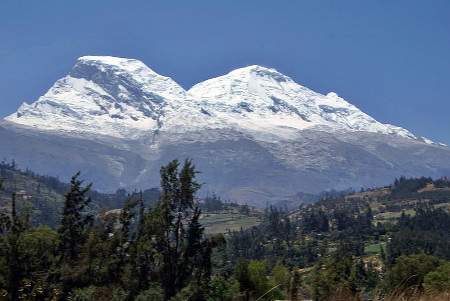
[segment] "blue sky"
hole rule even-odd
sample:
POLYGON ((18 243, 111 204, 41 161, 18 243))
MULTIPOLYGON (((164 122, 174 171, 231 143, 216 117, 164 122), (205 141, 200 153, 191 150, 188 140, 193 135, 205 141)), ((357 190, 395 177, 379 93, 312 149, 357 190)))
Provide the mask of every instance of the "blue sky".
POLYGON ((381 122, 402 126, 419 136, 450 144, 450 95, 447 91, 450 87, 450 0, 421 1, 407 0, 386 1, 382 0, 328 1, 317 0, 305 1, 272 0, 182 1, 169 0, 161 1, 60 1, 41 1, 3 0, 0 5, 0 118, 13 113, 23 100, 30 103, 46 92, 55 81, 68 73, 80 55, 109 55, 140 59, 156 72, 171 77, 186 89, 203 80, 224 74, 236 68, 256 64, 274 68, 303 85, 321 93, 335 92, 381 122))

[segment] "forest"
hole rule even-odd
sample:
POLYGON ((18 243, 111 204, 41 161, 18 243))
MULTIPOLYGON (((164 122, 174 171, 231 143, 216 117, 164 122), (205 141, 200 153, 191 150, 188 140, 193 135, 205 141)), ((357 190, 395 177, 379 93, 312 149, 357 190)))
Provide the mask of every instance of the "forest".
POLYGON ((441 179, 400 177, 389 186, 353 192, 322 194, 316 202, 300 204, 293 212, 269 205, 262 211, 245 205, 230 204, 214 195, 202 199, 196 196, 202 185, 196 181, 197 170, 191 160, 174 160, 160 168, 160 187, 142 192, 119 190, 114 194, 101 194, 94 191, 92 185, 84 182, 80 173, 75 174, 68 185, 55 178, 37 175, 29 171, 19 171, 13 163, 2 163, 0 170, 1 183, 0 216, 0 299, 5 300, 282 300, 448 300, 450 291, 450 182, 446 177, 441 179), (202 225, 205 215, 222 212, 229 206, 245 215, 254 215, 258 223, 247 228, 211 233, 202 225), (18 181, 26 178, 28 182, 18 189, 18 181), (66 191, 62 196, 56 195, 54 191, 66 191), (33 195, 25 190, 32 187, 33 195), (55 200, 46 203, 45 198, 55 200))

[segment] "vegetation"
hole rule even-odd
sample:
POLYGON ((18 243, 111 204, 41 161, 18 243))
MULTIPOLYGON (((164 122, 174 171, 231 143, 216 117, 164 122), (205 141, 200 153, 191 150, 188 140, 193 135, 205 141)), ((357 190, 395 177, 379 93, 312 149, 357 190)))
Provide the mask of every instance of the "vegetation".
POLYGON ((160 169, 161 188, 128 194, 124 189, 110 195, 94 192, 76 174, 69 184, 62 184, 56 179, 18 171, 12 163, 2 165, 0 229, 0 298, 6 300, 271 300, 280 299, 299 300, 310 298, 314 300, 363 299, 384 300, 448 298, 450 291, 450 186, 446 178, 434 181, 430 178, 408 179, 401 177, 392 186, 358 192, 323 194, 321 199, 291 212, 269 206, 263 211, 223 201, 215 194, 200 200, 195 195, 201 185, 195 181, 197 171, 190 160, 173 160, 160 169), (110 210, 96 200, 105 200, 103 204, 121 204, 120 209, 110 210), (44 211, 55 206, 58 219, 44 211), (47 204, 43 205, 30 200, 29 196, 47 204), (13 178, 17 188, 10 184, 13 178))

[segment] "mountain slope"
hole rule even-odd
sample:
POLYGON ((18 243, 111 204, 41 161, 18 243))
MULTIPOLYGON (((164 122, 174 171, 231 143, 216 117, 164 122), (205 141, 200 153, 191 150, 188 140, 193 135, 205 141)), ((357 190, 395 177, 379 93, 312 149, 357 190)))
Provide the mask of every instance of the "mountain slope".
POLYGON ((332 131, 361 131, 382 133, 415 139, 417 138, 405 129, 380 123, 333 93, 322 95, 297 84, 291 79, 275 70, 258 66, 251 66, 235 70, 226 75, 199 83, 187 92, 170 78, 159 75, 137 60, 108 57, 97 57, 87 56, 80 58, 68 76, 58 80, 48 92, 31 105, 24 103, 15 114, 8 116, 6 120, 16 123, 47 130, 54 130, 82 134, 101 134, 122 138, 137 137, 142 134, 158 130, 170 132, 183 132, 187 129, 233 129, 246 132, 258 139, 276 136, 290 140, 295 140, 299 130, 310 129, 332 131))
POLYGON ((406 130, 395 126, 382 124, 339 97, 336 93, 330 93, 324 96, 296 83, 290 78, 280 73, 275 70, 255 65, 235 70, 226 75, 197 84, 188 91, 195 99, 199 99, 202 107, 210 114, 224 120, 227 127, 233 126, 239 129, 244 129, 252 133, 257 132, 263 132, 268 136, 287 134, 286 138, 296 139, 296 133, 300 130, 309 129, 333 131, 361 131, 395 135, 415 139, 416 137, 406 130))
POLYGON ((164 114, 179 108, 186 97, 186 92, 170 78, 159 75, 151 70, 140 61, 110 57, 94 57, 89 56, 80 58, 68 76, 58 80, 48 92, 31 105, 24 103, 15 114, 8 116, 6 120, 16 123, 42 129, 69 132, 76 134, 102 134, 122 138, 136 135, 136 133, 154 131, 159 128, 164 114))
POLYGON ((111 191, 121 187, 142 189, 158 185, 160 167, 174 158, 192 158, 200 171, 199 179, 205 183, 204 191, 213 191, 235 200, 263 205, 268 201, 302 191, 312 193, 331 188, 344 189, 354 185, 367 187, 384 184, 400 175, 441 177, 450 173, 450 148, 415 136, 403 128, 380 123, 333 93, 323 95, 312 91, 273 69, 257 66, 251 66, 235 70, 226 75, 197 84, 187 92, 171 79, 157 74, 139 61, 112 57, 81 57, 68 76, 58 81, 46 94, 30 105, 24 104, 0 124, 0 139, 10 143, 0 145, 0 153, 7 159, 14 158, 19 165, 42 173, 59 176, 66 180, 76 171, 82 170, 89 181, 93 181, 98 189, 111 191))

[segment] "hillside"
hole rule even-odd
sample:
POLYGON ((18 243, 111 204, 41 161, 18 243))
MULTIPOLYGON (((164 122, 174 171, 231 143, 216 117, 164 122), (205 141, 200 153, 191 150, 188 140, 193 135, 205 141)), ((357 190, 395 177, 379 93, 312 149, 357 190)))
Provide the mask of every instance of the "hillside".
MULTIPOLYGON (((70 185, 61 181, 57 177, 39 175, 29 170, 23 171, 18 168, 14 161, 10 163, 0 162, 0 178, 2 182, 2 189, 0 192, 0 212, 9 214, 11 211, 11 200, 14 194, 16 199, 17 211, 23 216, 28 215, 30 226, 46 225, 55 228, 60 224, 61 213, 65 198, 65 194, 69 191, 70 185)), ((98 214, 101 208, 115 209, 122 208, 131 193, 119 188, 115 193, 106 194, 95 191, 95 183, 87 195, 92 199, 89 209, 91 213, 98 214)), ((142 191, 143 198, 146 200, 146 204, 155 203, 159 196, 158 189, 153 188, 142 191)))
POLYGON ((48 225, 55 228, 60 222, 60 214, 64 201, 64 191, 68 191, 70 185, 59 182, 58 179, 52 177, 38 176, 30 172, 22 172, 16 169, 14 163, 8 164, 3 162, 0 166, 0 179, 2 179, 2 185, 3 189, 0 193, 0 208, 3 213, 11 213, 11 200, 14 193, 19 214, 29 214, 30 221, 31 225, 36 226, 42 224, 48 225))
POLYGON ((70 186, 50 177, 17 170, 14 162, 0 165, 3 180, 0 246, 5 252, 0 254, 0 289, 3 294, 11 292, 12 296, 69 297, 90 296, 87 300, 97 300, 99 294, 109 300, 117 295, 138 300, 158 296, 158 300, 169 300, 171 295, 183 300, 194 294, 196 300, 249 300, 298 299, 299 295, 316 300, 351 298, 382 300, 386 295, 398 298, 421 296, 426 299, 448 293, 450 281, 445 280, 450 263, 450 181, 446 178, 435 180, 427 177, 395 179, 393 185, 356 192, 327 192, 321 199, 290 212, 269 205, 263 210, 222 200, 214 194, 202 199, 194 197, 200 186, 193 179, 196 173, 189 160, 179 171, 179 162, 174 160, 161 168, 161 193, 155 189, 129 195, 122 189, 113 194, 88 193, 78 186, 87 183, 72 182, 70 186), (180 263, 170 278, 166 278, 168 269, 174 266, 174 255, 180 263), (10 203, 14 192, 18 209, 14 215, 10 210, 10 203), (70 199, 69 210, 60 213, 62 203, 66 196, 70 199), (99 209, 105 204, 115 204, 119 209, 111 210, 99 209), (90 207, 83 206, 89 196, 93 199, 90 207), (184 282, 177 282, 176 277, 182 278, 184 282), (27 226, 27 212, 30 218, 27 226))
MULTIPOLYGON (((60 224, 61 213, 65 198, 65 194, 69 191, 70 185, 61 181, 55 177, 38 175, 28 170, 20 171, 14 162, 8 163, 0 162, 0 179, 2 183, 2 190, 0 190, 0 212, 10 214, 12 196, 15 195, 18 212, 24 216, 28 214, 30 226, 35 227, 41 225, 45 225, 55 228, 60 224)), ((246 205, 240 205, 236 203, 224 202, 215 196, 196 200, 197 205, 203 210, 201 221, 207 234, 224 233, 235 230, 246 229, 259 224, 261 216, 261 210, 257 210, 246 205)), ((133 193, 120 188, 113 194, 109 194, 97 192, 94 186, 87 194, 92 200, 89 211, 97 216, 103 207, 113 210, 122 208, 133 193)), ((153 188, 142 191, 142 196, 146 205, 155 204, 159 197, 159 189, 153 188)), ((297 200, 297 204, 301 202, 297 200)))
MULTIPOLYGON (((219 251, 217 258, 225 257, 235 263, 243 258, 265 262, 268 272, 280 262, 288 269, 297 273, 302 280, 299 284, 304 294, 316 300, 323 300, 327 296, 341 293, 349 298, 353 295, 371 297, 378 300, 382 294, 403 294, 416 283, 406 280, 409 276, 395 280, 391 276, 398 267, 400 260, 416 260, 414 256, 428 256, 422 260, 438 260, 432 258, 441 258, 444 262, 450 260, 450 182, 447 178, 436 180, 424 177, 420 178, 409 178, 401 177, 389 186, 357 192, 340 194, 335 192, 312 204, 308 204, 293 212, 284 212, 271 207, 265 211, 260 225, 244 231, 235 231, 227 235, 227 246, 219 251)), ((223 272, 231 267, 224 261, 218 259, 215 263, 218 270, 223 272)), ((418 281, 416 289, 423 290, 422 282, 418 281)), ((445 287, 450 288, 450 283, 446 282, 445 287)))

